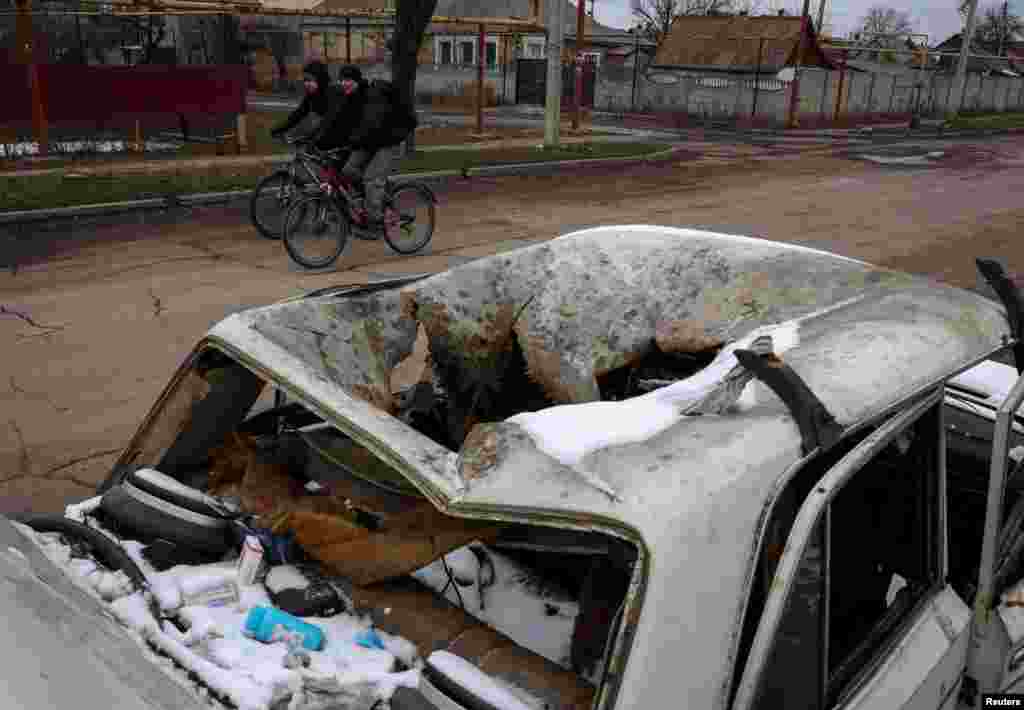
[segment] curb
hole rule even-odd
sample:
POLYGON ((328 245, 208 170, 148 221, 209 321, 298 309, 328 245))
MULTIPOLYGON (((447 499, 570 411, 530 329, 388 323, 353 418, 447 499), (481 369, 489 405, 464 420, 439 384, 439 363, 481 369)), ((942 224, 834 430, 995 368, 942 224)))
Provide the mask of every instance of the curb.
POLYGON ((478 176, 533 175, 541 175, 557 173, 566 168, 611 167, 628 167, 644 164, 655 164, 687 154, 686 148, 676 146, 667 150, 655 152, 645 156, 624 158, 598 159, 587 159, 567 161, 558 161, 535 163, 525 163, 505 165, 483 166, 465 170, 465 177, 470 178, 478 176))
MULTIPOLYGON (((53 219, 109 215, 140 210, 165 209, 174 207, 219 204, 248 198, 252 193, 252 189, 209 193, 196 193, 138 200, 43 209, 0 212, 0 225, 38 222, 53 219)), ((670 149, 639 157, 576 160, 488 166, 458 170, 450 170, 419 173, 408 173, 392 176, 391 180, 396 184, 415 182, 442 182, 475 177, 510 175, 537 175, 558 173, 566 169, 593 167, 627 167, 642 164, 652 164, 673 159, 686 153, 684 148, 676 146, 670 149)))
POLYGON ((113 214, 133 211, 141 209, 158 209, 170 206, 171 201, 165 198, 151 198, 147 199, 117 202, 34 210, 22 210, 6 212, 0 212, 0 224, 7 224, 38 221, 54 218, 69 218, 113 214))

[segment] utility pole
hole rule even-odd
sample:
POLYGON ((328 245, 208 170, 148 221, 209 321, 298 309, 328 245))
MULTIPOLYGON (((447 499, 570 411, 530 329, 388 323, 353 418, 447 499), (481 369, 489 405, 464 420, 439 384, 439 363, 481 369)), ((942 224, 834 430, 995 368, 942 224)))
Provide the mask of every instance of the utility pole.
POLYGON ((1002 11, 1002 20, 999 33, 999 47, 998 56, 1002 57, 1004 54, 1005 41, 1007 40, 1008 30, 1008 24, 1007 20, 1008 10, 1008 0, 1004 0, 1002 11))
POLYGON ((966 19, 965 28, 962 34, 962 42, 954 84, 954 90, 950 98, 952 106, 946 105, 947 114, 954 116, 959 112, 963 101, 966 79, 966 72, 971 42, 975 30, 977 9, 977 0, 970 0, 968 8, 968 15, 966 19))
POLYGON ((636 101, 638 72, 640 59, 639 50, 640 30, 639 25, 630 31, 634 33, 634 46, 633 61, 634 63, 633 72, 631 106, 632 111, 636 112, 636 101))
POLYGON ((16 0, 16 52, 17 60, 24 66, 31 89, 33 135, 38 145, 40 155, 48 155, 48 126, 41 84, 39 68, 36 62, 37 51, 31 14, 31 0, 16 0))
POLYGON ((804 0, 801 18, 801 27, 797 53, 794 65, 794 75, 791 88, 789 115, 787 123, 789 128, 796 128, 798 124, 799 89, 801 64, 806 44, 806 37, 810 30, 809 23, 809 0, 804 0))
POLYGON ((485 73, 485 67, 484 69, 486 48, 485 39, 485 27, 484 23, 480 23, 478 29, 478 67, 476 113, 476 130, 478 135, 483 135, 484 95, 485 83, 484 79, 485 73))
POLYGON ((583 41, 585 29, 585 0, 577 0, 577 21, 575 55, 575 83, 574 100, 575 108, 572 123, 573 130, 579 130, 581 122, 584 67, 583 58, 583 41))
POLYGON ((558 147, 559 143, 561 114, 562 70, 561 60, 564 31, 564 0, 544 0, 547 29, 547 66, 545 128, 545 147, 550 148, 558 147))

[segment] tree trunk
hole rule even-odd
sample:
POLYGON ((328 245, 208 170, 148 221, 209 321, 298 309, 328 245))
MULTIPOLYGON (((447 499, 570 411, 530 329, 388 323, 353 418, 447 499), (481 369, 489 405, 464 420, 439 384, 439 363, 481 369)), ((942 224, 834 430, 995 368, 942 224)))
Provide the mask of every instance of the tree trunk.
MULTIPOLYGON (((415 85, 418 66, 418 52, 424 32, 429 24, 436 8, 437 0, 398 0, 395 21, 395 31, 392 58, 392 80, 403 101, 415 109, 415 85)), ((406 155, 412 155, 415 151, 415 136, 413 132, 406 141, 406 155)))

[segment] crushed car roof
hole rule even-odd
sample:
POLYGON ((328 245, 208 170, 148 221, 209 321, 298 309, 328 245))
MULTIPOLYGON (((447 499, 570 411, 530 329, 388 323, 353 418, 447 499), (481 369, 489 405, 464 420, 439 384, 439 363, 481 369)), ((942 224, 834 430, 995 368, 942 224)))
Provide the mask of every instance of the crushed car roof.
MULTIPOLYGON (((631 363, 652 342, 660 322, 684 323, 700 339, 730 343, 760 328, 784 328, 792 337, 783 358, 844 428, 863 422, 1001 348, 1011 335, 1003 306, 975 294, 814 249, 757 239, 658 226, 623 226, 589 229, 517 251, 481 259, 398 289, 350 299, 323 297, 284 303, 235 315, 215 326, 209 336, 298 389, 337 425, 405 473, 439 505, 454 513, 515 516, 613 528, 641 541, 650 552, 651 568, 643 618, 651 642, 634 649, 629 667, 658 667, 658 644, 691 632, 700 652, 690 657, 693 687, 681 689, 701 708, 718 705, 761 514, 782 474, 803 457, 798 427, 778 396, 756 381, 750 384, 735 409, 723 415, 679 416, 636 439, 601 441, 594 428, 615 431, 617 418, 645 416, 626 402, 598 402, 597 376, 631 363), (391 371, 411 354, 420 328, 429 340, 432 357, 459 378, 471 380, 493 365, 509 332, 518 340, 530 374, 559 406, 531 427, 531 415, 475 426, 459 452, 450 451, 396 419, 389 384, 391 371), (598 442, 573 458, 550 445, 551 432, 598 442)), ((619 700, 629 707, 627 683, 619 700)))

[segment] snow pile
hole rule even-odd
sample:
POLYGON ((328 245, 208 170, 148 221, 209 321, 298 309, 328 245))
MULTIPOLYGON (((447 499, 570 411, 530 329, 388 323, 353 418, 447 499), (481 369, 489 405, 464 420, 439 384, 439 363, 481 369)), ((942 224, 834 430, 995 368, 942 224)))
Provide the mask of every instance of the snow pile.
POLYGON ((381 701, 388 701, 398 686, 418 687, 421 663, 415 646, 406 639, 373 629, 383 648, 367 648, 357 643, 355 638, 372 627, 371 619, 346 613, 327 618, 306 618, 324 631, 326 642, 321 652, 308 652, 309 666, 284 667, 289 648, 283 643, 266 644, 242 635, 247 612, 256 605, 273 606, 262 585, 237 587, 236 561, 196 566, 178 566, 158 573, 141 554, 142 543, 123 540, 122 546, 148 579, 151 591, 165 615, 176 619, 184 631, 167 619, 160 628, 143 596, 122 573, 105 572, 90 560, 72 557, 72 550, 55 534, 29 533, 48 557, 74 579, 109 603, 114 617, 146 642, 201 679, 203 685, 242 710, 268 710, 272 707, 286 707, 290 710, 315 710, 328 707, 340 710, 368 710, 381 701), (235 585, 237 601, 216 601, 208 606, 187 601, 228 586, 235 585), (413 670, 397 671, 399 663, 413 670))
MULTIPOLYGON (((985 360, 951 379, 951 384, 956 385, 985 394, 993 407, 999 407, 1009 394, 1017 380, 1018 374, 1014 367, 1001 363, 989 360, 985 360)), ((1024 404, 1017 412, 1024 415, 1024 404)))
POLYGON ((506 556, 477 542, 456 550, 413 574, 415 578, 447 599, 474 617, 509 637, 517 644, 569 669, 573 628, 579 612, 579 604, 563 591, 541 583, 530 570, 506 556), (482 550, 485 563, 472 551, 473 546, 482 550), (451 572, 454 582, 450 582, 445 563, 451 572))
MULTIPOLYGON (((621 401, 603 401, 556 406, 538 411, 518 414, 506 420, 524 428, 533 440, 536 446, 550 456, 590 478, 586 473, 584 463, 586 456, 605 448, 643 442, 663 432, 679 421, 687 411, 704 400, 740 366, 734 352, 739 349, 750 349, 757 339, 770 335, 774 353, 781 354, 799 344, 799 321, 794 321, 758 328, 743 338, 724 347, 710 364, 695 375, 649 393, 621 401)), ((749 384, 736 404, 742 409, 753 404, 748 396, 749 384)), ((607 492, 607 483, 590 481, 607 492)))
POLYGON ((493 679, 462 658, 446 651, 435 651, 429 656, 428 663, 438 672, 459 686, 468 690, 491 707, 503 710, 532 710, 532 708, 519 700, 516 696, 493 679))

